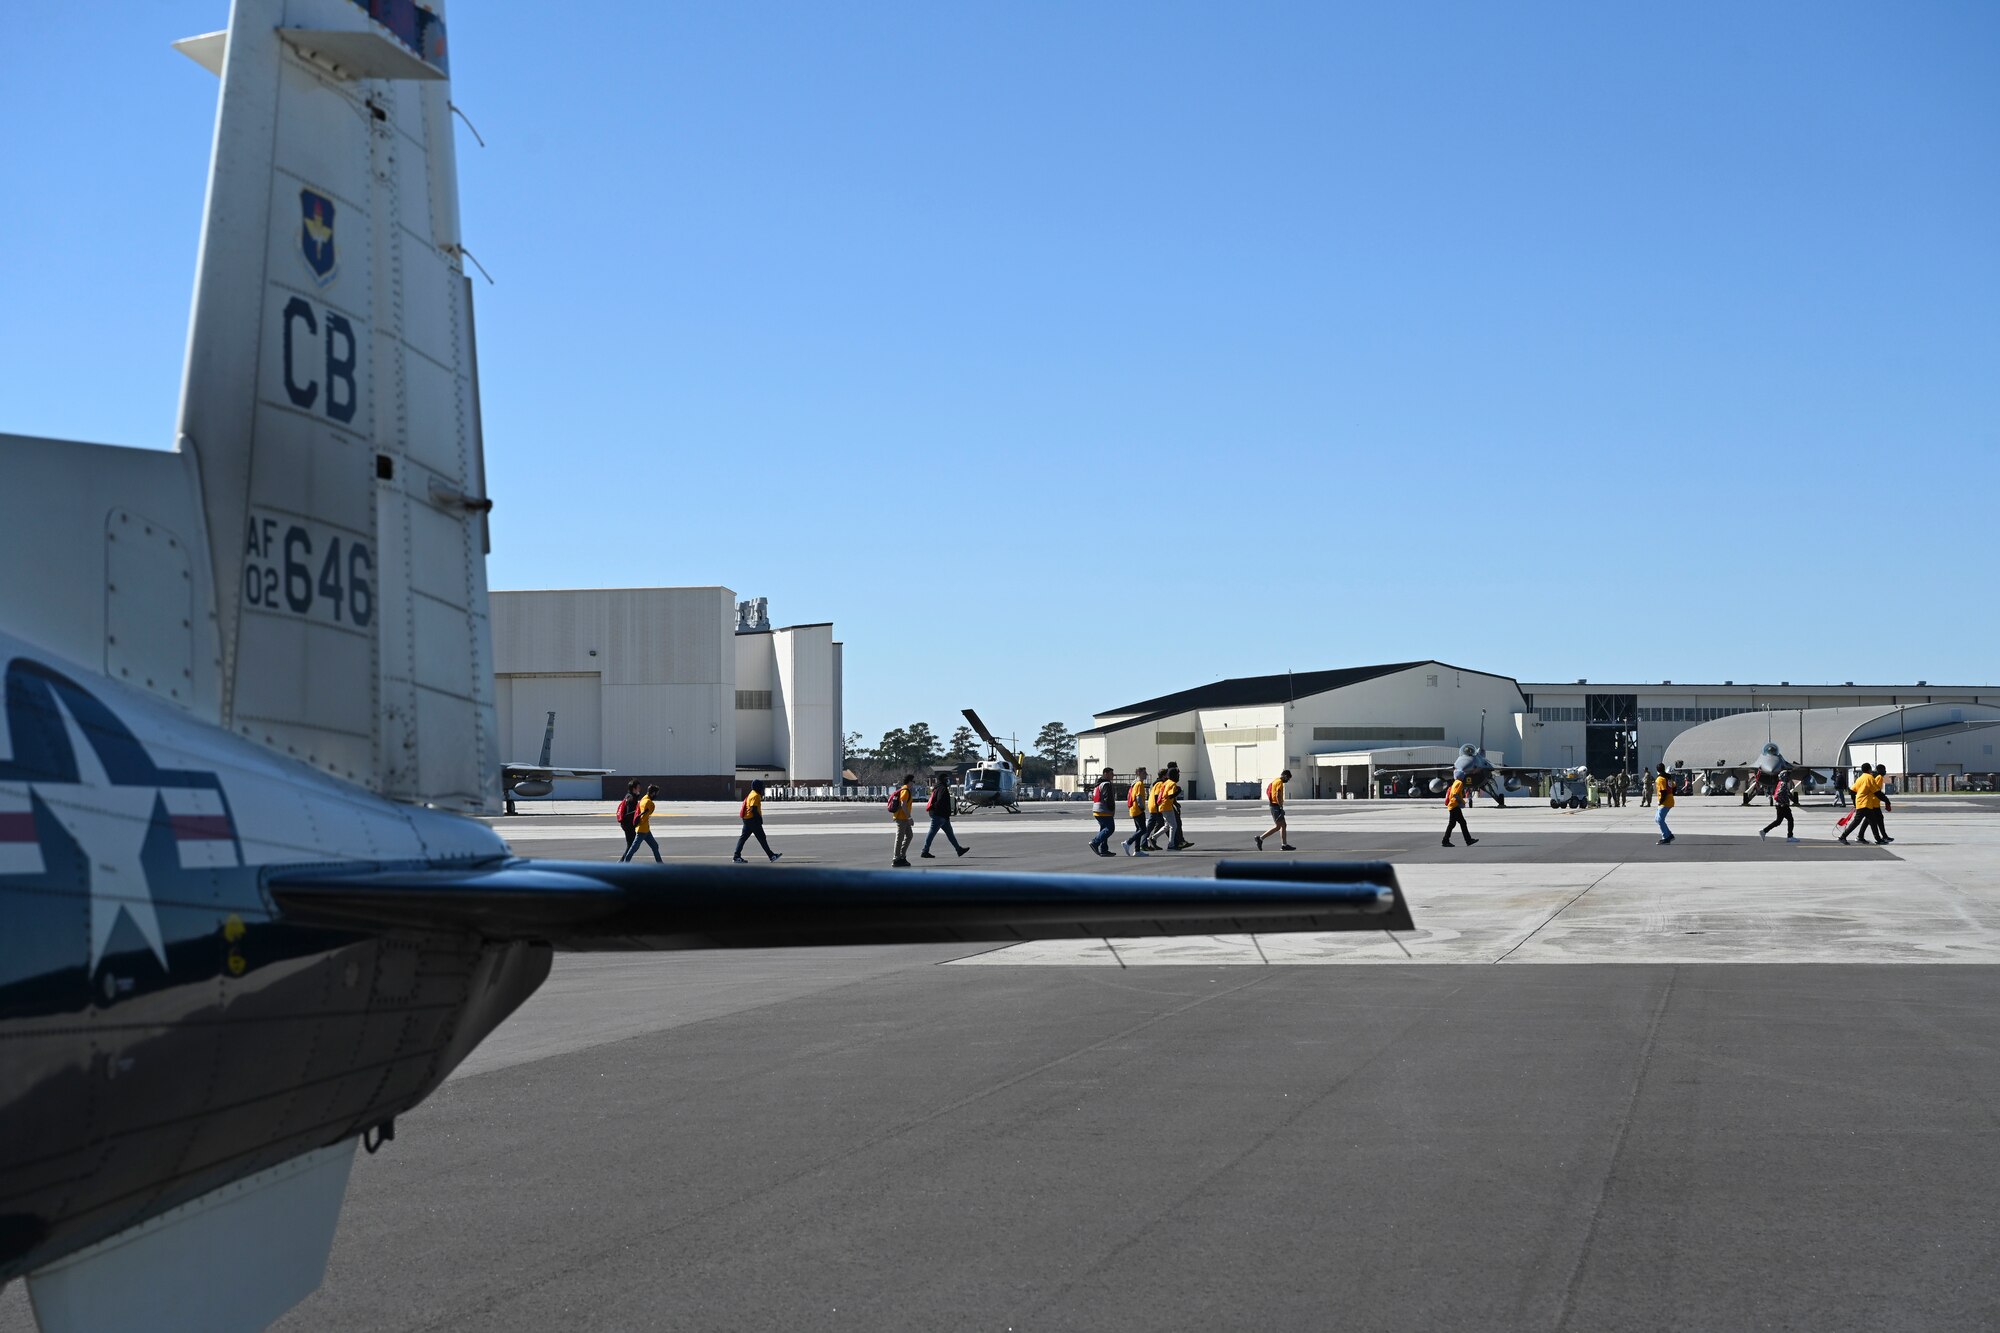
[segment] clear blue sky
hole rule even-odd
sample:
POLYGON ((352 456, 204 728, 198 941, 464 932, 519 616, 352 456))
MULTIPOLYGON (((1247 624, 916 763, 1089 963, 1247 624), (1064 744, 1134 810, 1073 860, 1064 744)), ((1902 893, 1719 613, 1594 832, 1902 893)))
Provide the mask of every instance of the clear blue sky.
MULTIPOLYGON (((2000 500, 2000 7, 1989 3, 1553 4, 595 4, 459 2, 450 14, 456 97, 491 146, 460 139, 466 242, 499 282, 478 295, 497 588, 714 583, 769 597, 779 622, 832 620, 848 646, 848 724, 869 734, 971 706, 1017 732, 1218 677, 1434 656, 1527 679, 2000 680, 1994 580, 2000 500)), ((173 426, 216 83, 166 43, 224 23, 222 0, 21 7, 0 56, 7 245, 0 247, 0 430, 166 446, 173 426)))

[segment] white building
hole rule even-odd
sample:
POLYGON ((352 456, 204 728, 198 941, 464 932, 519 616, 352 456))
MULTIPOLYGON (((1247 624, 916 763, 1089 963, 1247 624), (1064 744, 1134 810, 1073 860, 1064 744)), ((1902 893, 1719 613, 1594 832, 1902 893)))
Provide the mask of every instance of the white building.
POLYGON ((1077 735, 1079 774, 1093 776, 1109 764, 1122 778, 1142 764, 1156 775, 1171 761, 1179 763, 1187 796, 1252 799, 1285 768, 1294 772, 1292 792, 1300 796, 1334 796, 1344 789, 1359 796, 1369 788, 1369 765, 1431 761, 1406 757, 1439 755, 1448 766, 1459 744, 1480 742, 1483 727, 1490 759, 1504 763, 1526 702, 1513 679, 1433 661, 1224 680, 1096 714, 1094 727, 1077 735))
POLYGON ((1793 710, 1757 710, 1708 721, 1682 731, 1667 747, 1664 760, 1670 768, 1704 770, 1754 767, 1765 744, 1775 743, 1789 762, 1820 770, 1845 770, 1862 763, 1884 765, 1891 774, 1959 775, 2000 771, 1995 743, 2000 743, 2000 707, 1970 703, 1905 703, 1793 710))
POLYGON ((558 783, 557 796, 574 798, 616 794, 630 778, 660 785, 663 798, 730 799, 755 776, 787 784, 815 785, 837 781, 842 745, 841 647, 828 623, 770 629, 759 613, 740 622, 735 594, 723 587, 676 588, 497 591, 490 595, 501 752, 508 761, 537 760, 548 712, 556 713, 552 764, 614 769, 612 777, 558 783))
POLYGON ((1668 747, 1687 729, 1717 719, 1757 711, 1899 706, 1925 704, 2000 704, 2000 686, 1887 685, 1760 683, 1602 683, 1579 680, 1565 683, 1522 683, 1528 707, 1519 748, 1523 765, 1561 767, 1585 764, 1600 777, 1622 766, 1628 771, 1649 770, 1668 759, 1668 747))

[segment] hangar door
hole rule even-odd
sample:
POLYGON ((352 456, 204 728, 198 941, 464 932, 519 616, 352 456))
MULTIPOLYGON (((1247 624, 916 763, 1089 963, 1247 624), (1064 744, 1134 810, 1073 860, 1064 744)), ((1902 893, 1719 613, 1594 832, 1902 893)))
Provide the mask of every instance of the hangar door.
POLYGON ((496 701, 503 761, 532 763, 539 760, 548 712, 556 712, 551 762, 555 766, 602 767, 600 677, 598 673, 504 674, 496 678, 496 701))
POLYGON ((1231 746, 1231 770, 1223 782, 1225 800, 1255 800, 1261 795, 1260 784, 1257 778, 1257 746, 1253 744, 1231 746))

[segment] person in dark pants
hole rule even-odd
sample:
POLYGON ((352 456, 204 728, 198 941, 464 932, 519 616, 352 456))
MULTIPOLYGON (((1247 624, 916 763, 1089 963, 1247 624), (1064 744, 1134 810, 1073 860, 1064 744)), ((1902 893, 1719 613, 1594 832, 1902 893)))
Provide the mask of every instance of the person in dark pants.
POLYGON ((1098 831, 1089 845, 1093 853, 1101 857, 1110 857, 1116 855, 1109 850, 1109 842, 1116 832, 1114 770, 1107 768, 1102 771, 1099 782, 1092 791, 1093 813, 1098 825, 1098 831))
POLYGON ((943 833, 960 858, 968 852, 970 846, 959 844, 951 823, 954 802, 950 787, 951 775, 948 771, 936 773, 932 790, 926 808, 931 821, 919 859, 936 859, 930 848, 939 831, 943 833))
POLYGON ((1462 830, 1467 846, 1476 845, 1476 840, 1471 834, 1463 813, 1463 805, 1467 792, 1466 785, 1461 778, 1454 777, 1446 793, 1446 803, 1448 811, 1448 820, 1442 843, 1446 847, 1453 847, 1452 835, 1454 829, 1462 830))
POLYGON ((742 852, 749 839, 754 837, 772 862, 779 860, 782 854, 772 851, 764 830, 762 812, 765 783, 762 779, 754 780, 740 808, 740 816, 744 824, 732 859, 740 864, 745 861, 742 852))
POLYGON ((624 850, 628 855, 636 837, 637 811, 641 796, 639 784, 636 780, 628 781, 625 796, 617 808, 617 818, 624 837, 624 850))
POLYGON ((1773 802, 1776 812, 1773 819, 1759 833, 1760 838, 1765 838, 1782 823, 1785 827, 1787 843, 1796 843, 1793 806, 1794 802, 1792 781, 1786 776, 1779 776, 1773 791, 1773 802))
POLYGON ((1655 790, 1655 782, 1641 771, 1641 808, 1652 807, 1655 790))
MULTIPOLYGON (((1868 832, 1876 827, 1875 810, 1880 798, 1880 788, 1868 765, 1862 764, 1856 769, 1851 787, 1854 798, 1853 807, 1846 829, 1837 840, 1845 845, 1851 835, 1864 844, 1869 841, 1868 832)), ((1879 844, 1881 836, 1878 831, 1876 840, 1879 844)))
POLYGON ((1136 768, 1134 778, 1128 788, 1127 804, 1128 812, 1133 821, 1133 833, 1120 844, 1128 856, 1144 856, 1148 854, 1144 846, 1148 829, 1150 784, 1147 779, 1147 771, 1143 766, 1136 768))
POLYGON ((658 791, 657 785, 650 785, 638 802, 635 832, 633 840, 626 849, 620 860, 631 861, 642 842, 651 849, 657 863, 663 860, 657 842, 650 831, 650 819, 655 807, 654 799, 658 791))
POLYGON ((1885 814, 1891 809, 1891 802, 1886 794, 1887 774, 1885 765, 1878 763, 1874 766, 1876 805, 1872 813, 1871 820, 1878 844, 1895 841, 1886 833, 1885 814))

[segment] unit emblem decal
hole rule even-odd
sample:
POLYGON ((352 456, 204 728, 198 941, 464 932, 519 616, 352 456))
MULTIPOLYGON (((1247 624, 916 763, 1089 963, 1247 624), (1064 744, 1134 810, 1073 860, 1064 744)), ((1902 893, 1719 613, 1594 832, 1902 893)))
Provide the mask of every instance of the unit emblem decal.
POLYGON ((336 274, 335 207, 330 199, 310 188, 300 190, 303 217, 300 236, 302 254, 318 285, 324 286, 331 282, 336 274))

